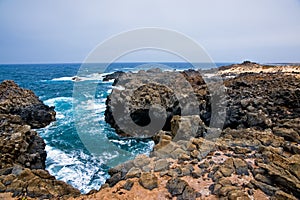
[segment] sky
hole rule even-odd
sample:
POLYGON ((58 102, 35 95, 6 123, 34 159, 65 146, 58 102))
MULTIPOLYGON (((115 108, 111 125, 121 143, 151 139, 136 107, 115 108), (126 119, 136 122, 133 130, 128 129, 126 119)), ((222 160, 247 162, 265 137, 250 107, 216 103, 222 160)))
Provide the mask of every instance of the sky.
MULTIPOLYGON (((174 30, 186 35, 194 40, 205 49, 214 62, 240 62, 244 60, 249 60, 262 63, 275 62, 300 62, 300 0, 189 0, 185 1, 175 0, 69 0, 0 0, 0 63, 60 63, 83 62, 88 55, 98 44, 119 33, 134 29, 146 27, 156 27, 174 30)), ((175 57, 166 53, 147 51, 130 54, 123 57, 120 61, 177 61, 175 57)))

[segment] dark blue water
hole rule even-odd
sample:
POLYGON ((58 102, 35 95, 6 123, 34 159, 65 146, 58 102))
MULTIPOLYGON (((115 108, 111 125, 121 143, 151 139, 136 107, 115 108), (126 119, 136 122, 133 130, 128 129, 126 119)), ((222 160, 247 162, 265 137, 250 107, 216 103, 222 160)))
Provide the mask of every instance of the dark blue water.
MULTIPOLYGON (((72 103, 73 103, 73 87, 74 83, 71 79, 76 76, 81 64, 25 64, 21 65, 0 65, 0 81, 7 80, 13 80, 22 87, 30 89, 46 104, 50 106, 55 106, 55 111, 57 112, 56 121, 45 128, 37 130, 46 142, 47 159, 46 163, 48 171, 58 179, 65 181, 85 193, 93 189, 98 189, 105 181, 108 177, 107 171, 110 166, 106 163, 110 161, 118 161, 119 157, 115 152, 110 152, 104 151, 95 155, 87 150, 80 139, 75 128, 72 103)), ((130 153, 126 159, 132 159, 138 154, 144 153, 146 154, 150 152, 153 146, 153 142, 149 140, 122 139, 117 136, 114 131, 104 120, 105 101, 112 88, 112 82, 102 82, 102 75, 98 73, 92 72, 91 76, 85 77, 84 81, 97 81, 98 86, 95 96, 95 100, 94 115, 95 123, 99 123, 101 129, 97 130, 97 134, 101 135, 101 137, 107 139, 114 145, 130 153)), ((143 63, 114 63, 106 68, 103 72, 108 73, 119 70, 126 71, 135 71, 143 63)), ((186 69, 193 67, 186 63, 164 63, 169 69, 186 69)), ((102 146, 108 145, 107 143, 99 141, 102 146)), ((227 63, 218 63, 217 66, 225 65, 227 63)), ((156 67, 153 63, 146 67, 156 67)), ((86 127, 86 132, 93 131, 86 127)), ((210 64, 205 66, 211 67, 210 64)))

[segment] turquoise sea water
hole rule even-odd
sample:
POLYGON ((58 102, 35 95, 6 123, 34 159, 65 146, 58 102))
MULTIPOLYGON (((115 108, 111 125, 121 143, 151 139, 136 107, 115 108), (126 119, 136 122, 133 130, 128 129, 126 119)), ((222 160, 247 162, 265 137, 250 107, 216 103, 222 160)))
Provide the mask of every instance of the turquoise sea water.
MULTIPOLYGON (((30 89, 46 104, 50 106, 55 106, 56 116, 56 121, 44 128, 37 130, 46 143, 47 158, 46 165, 48 171, 58 179, 66 182, 81 190, 84 194, 92 189, 98 189, 105 181, 110 176, 106 173, 110 166, 107 165, 108 161, 117 160, 118 156, 114 155, 115 152, 109 152, 105 151, 102 153, 94 155, 88 151, 81 141, 75 128, 72 103, 73 89, 74 81, 71 79, 76 76, 81 64, 20 64, 14 65, 0 65, 0 81, 7 80, 13 80, 22 87, 30 89)), ((117 136, 112 128, 104 121, 105 101, 112 88, 112 82, 102 82, 102 74, 94 73, 82 80, 85 81, 95 81, 98 85, 95 97, 94 115, 95 122, 100 124, 101 129, 97 130, 97 134, 101 134, 102 138, 110 139, 111 144, 100 141, 96 141, 105 149, 105 145, 115 145, 120 148, 129 152, 128 160, 133 158, 138 154, 145 153, 149 153, 153 147, 153 141, 145 139, 122 139, 117 136)), ((120 70, 125 71, 135 71, 143 63, 114 63, 107 68, 105 73, 109 73, 120 70)), ((187 63, 164 63, 169 69, 187 69, 192 67, 187 63)), ((217 63, 216 65, 221 66, 229 63, 217 63)), ((86 127, 86 132, 93 131, 86 127)), ((155 65, 151 63, 150 67, 155 65)))

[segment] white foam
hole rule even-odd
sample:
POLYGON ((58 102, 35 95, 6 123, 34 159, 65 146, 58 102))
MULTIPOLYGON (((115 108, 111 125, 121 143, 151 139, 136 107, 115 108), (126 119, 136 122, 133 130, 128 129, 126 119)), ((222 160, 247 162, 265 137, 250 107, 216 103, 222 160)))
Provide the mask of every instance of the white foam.
POLYGON ((49 106, 55 106, 55 103, 58 102, 62 102, 60 101, 71 103, 73 98, 71 97, 54 97, 56 98, 52 98, 44 101, 45 104, 49 106))
POLYGON ((113 89, 121 90, 125 90, 125 87, 121 86, 112 86, 113 89))
POLYGON ((61 77, 59 78, 53 78, 52 81, 73 81, 74 77, 61 77))
POLYGON ((109 95, 112 91, 112 89, 108 89, 110 90, 107 90, 107 92, 109 95))
POLYGON ((59 112, 56 112, 56 118, 59 119, 64 119, 65 117, 65 115, 59 112))
POLYGON ((99 169, 102 162, 98 157, 96 163, 89 162, 85 163, 77 159, 80 158, 86 160, 95 160, 91 156, 84 153, 82 151, 76 156, 74 152, 70 152, 70 154, 66 154, 66 153, 57 149, 51 148, 53 147, 46 146, 47 155, 47 159, 50 163, 47 169, 51 174, 55 174, 56 178, 64 181, 72 185, 80 190, 84 193, 88 192, 92 189, 97 189, 105 182, 104 172, 99 173, 99 169), (102 175, 101 178, 93 181, 93 176, 96 174, 102 175), (92 180, 94 183, 90 184, 92 180))

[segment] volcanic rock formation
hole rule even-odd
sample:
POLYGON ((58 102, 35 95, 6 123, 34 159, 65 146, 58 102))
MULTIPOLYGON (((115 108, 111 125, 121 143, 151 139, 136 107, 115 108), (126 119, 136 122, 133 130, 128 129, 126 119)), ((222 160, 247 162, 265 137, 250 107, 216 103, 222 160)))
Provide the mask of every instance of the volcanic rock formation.
MULTIPOLYGON (((45 126, 55 119, 55 113, 54 108, 43 104, 33 92, 29 90, 21 88, 12 81, 5 81, 0 84, 0 172, 0 192, 10 193, 14 196, 20 198, 22 197, 44 199, 61 198, 65 199, 72 196, 79 196, 80 191, 61 181, 58 181, 45 170, 45 163, 46 157, 45 144, 42 138, 32 128, 40 128, 45 126)), ((7 199, 9 195, 7 195, 3 198, 7 199)))

